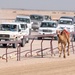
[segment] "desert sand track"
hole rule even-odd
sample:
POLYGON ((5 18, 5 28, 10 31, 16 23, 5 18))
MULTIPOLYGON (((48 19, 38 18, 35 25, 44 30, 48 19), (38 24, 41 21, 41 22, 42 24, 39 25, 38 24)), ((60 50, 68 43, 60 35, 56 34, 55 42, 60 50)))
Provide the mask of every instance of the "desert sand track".
MULTIPOLYGON (((16 61, 16 59, 9 60, 6 64, 5 60, 0 59, 0 75, 75 75, 75 54, 71 53, 70 52, 70 56, 68 56, 64 59, 63 57, 59 58, 58 55, 51 57, 50 55, 43 58, 37 57, 33 57, 21 59, 21 61, 16 61)), ((38 14, 36 13, 42 14, 46 14, 51 15, 53 19, 58 19, 61 15, 65 15, 74 16, 75 14, 74 12, 64 11, 37 11, 29 10, 31 11, 27 10, 22 10, 6 9, 1 9, 0 12, 0 20, 1 18, 0 22, 7 21, 13 21, 11 20, 4 20, 7 19, 13 19, 15 18, 17 14, 23 14, 28 15, 32 13, 38 14)), ((38 48, 39 46, 39 41, 36 41, 34 47, 34 48, 38 48)), ((6 51, 5 50, 4 48, 0 48, 1 53, 6 51)), ((44 47, 49 45, 48 42, 49 41, 45 42, 44 47)), ((25 49, 26 49, 30 46, 28 45, 25 46, 27 47, 23 47, 22 50, 25 49)), ((54 46, 57 46, 57 42, 54 42, 54 46)), ((36 34, 34 31, 33 34, 36 34)), ((13 48, 9 49, 12 50, 12 49, 13 48)))
MULTIPOLYGON (((48 55, 45 56, 43 57, 45 58, 42 58, 39 56, 40 57, 36 56, 31 57, 23 58, 25 57, 21 58, 21 61, 16 61, 16 58, 12 59, 8 59, 8 60, 7 64, 6 61, 1 59, 0 60, 0 75, 75 75, 75 54, 72 53, 74 52, 70 52, 70 56, 66 56, 65 60, 63 57, 63 54, 61 58, 59 58, 58 54, 54 54, 56 55, 54 56, 49 55, 50 53, 49 51, 48 55)), ((40 46, 40 41, 36 40, 35 41, 33 45, 33 49, 39 48, 40 46)), ((49 47, 49 41, 44 41, 43 48, 45 47, 49 47)), ((29 44, 26 44, 25 47, 21 48, 21 50, 23 50, 28 49, 29 45, 29 44)), ((53 42, 54 46, 53 47, 57 46, 57 41, 55 41, 53 42)), ((6 50, 4 48, 0 48, 0 52, 2 52, 6 50)), ((10 48, 9 47, 9 51, 14 49, 10 48)), ((32 41, 28 42, 30 43, 32 41)), ((72 50, 71 48, 70 50, 72 50)))
POLYGON ((15 62, 12 61, 11 63, 11 61, 7 63, 4 63, 0 64, 2 67, 2 65, 5 66, 1 68, 0 66, 0 75, 75 75, 75 55, 71 55, 65 59, 56 57, 48 58, 31 58, 23 60, 24 61, 17 62, 13 61, 15 62))

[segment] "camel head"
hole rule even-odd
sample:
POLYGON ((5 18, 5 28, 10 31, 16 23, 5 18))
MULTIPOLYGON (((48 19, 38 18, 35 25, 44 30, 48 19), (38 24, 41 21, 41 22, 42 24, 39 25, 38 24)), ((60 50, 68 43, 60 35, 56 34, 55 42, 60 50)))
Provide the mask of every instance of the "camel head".
POLYGON ((59 35, 61 33, 60 30, 56 30, 56 34, 59 35))

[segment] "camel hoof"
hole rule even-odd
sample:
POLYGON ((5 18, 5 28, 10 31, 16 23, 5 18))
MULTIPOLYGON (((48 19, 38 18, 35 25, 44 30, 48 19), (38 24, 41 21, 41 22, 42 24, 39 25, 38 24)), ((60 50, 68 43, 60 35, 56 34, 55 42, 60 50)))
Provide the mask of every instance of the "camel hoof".
POLYGON ((66 56, 63 56, 63 58, 66 58, 66 56))
POLYGON ((61 57, 61 55, 58 56, 61 57))
POLYGON ((69 56, 71 54, 66 54, 69 56))

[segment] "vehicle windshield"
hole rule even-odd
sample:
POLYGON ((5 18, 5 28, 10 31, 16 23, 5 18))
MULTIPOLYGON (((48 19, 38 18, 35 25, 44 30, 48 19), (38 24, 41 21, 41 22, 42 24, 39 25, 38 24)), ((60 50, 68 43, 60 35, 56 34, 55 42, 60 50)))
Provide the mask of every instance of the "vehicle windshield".
POLYGON ((59 24, 66 24, 69 25, 67 24, 71 25, 72 23, 72 21, 66 20, 59 20, 59 24))
POLYGON ((42 22, 40 27, 47 27, 56 28, 57 26, 57 24, 52 22, 42 22))
POLYGON ((1 24, 0 27, 1 25, 0 30, 3 31, 17 31, 17 25, 9 24, 1 24))
POLYGON ((15 22, 23 22, 30 23, 30 20, 26 18, 16 18, 15 22))
POLYGON ((37 15, 30 15, 30 19, 32 20, 43 21, 43 16, 37 15))
POLYGON ((45 15, 45 20, 51 20, 51 16, 49 17, 50 16, 45 15))

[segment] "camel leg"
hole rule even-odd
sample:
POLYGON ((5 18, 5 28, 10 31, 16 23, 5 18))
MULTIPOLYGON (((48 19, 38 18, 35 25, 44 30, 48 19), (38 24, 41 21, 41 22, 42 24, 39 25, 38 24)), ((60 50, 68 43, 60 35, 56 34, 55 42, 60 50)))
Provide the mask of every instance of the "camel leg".
POLYGON ((70 53, 69 52, 70 40, 68 42, 68 51, 67 49, 68 52, 67 54, 69 57, 70 53))
POLYGON ((65 52, 66 44, 62 45, 64 46, 63 49, 63 57, 66 58, 65 52))
POLYGON ((60 45, 62 43, 58 43, 59 55, 59 57, 61 57, 62 49, 60 45))

